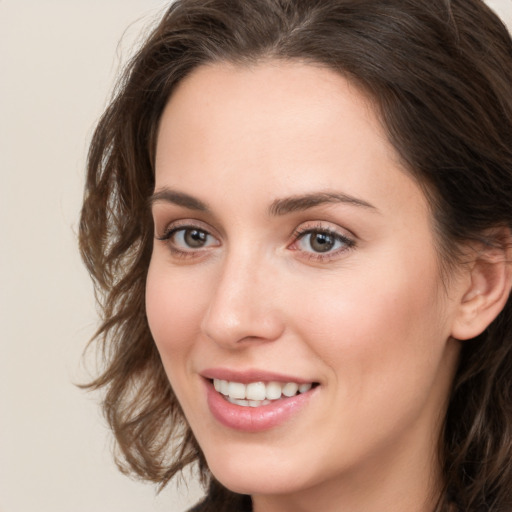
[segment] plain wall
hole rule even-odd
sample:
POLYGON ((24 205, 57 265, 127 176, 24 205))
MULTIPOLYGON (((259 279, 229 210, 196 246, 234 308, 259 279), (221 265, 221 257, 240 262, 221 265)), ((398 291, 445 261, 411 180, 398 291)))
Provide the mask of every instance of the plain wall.
MULTIPOLYGON (((200 495, 199 487, 192 481, 189 494, 172 486, 156 498, 154 487, 125 478, 115 469, 110 452, 111 439, 96 404, 98 397, 79 390, 72 384, 87 378, 80 361, 82 352, 96 325, 96 315, 91 285, 79 258, 76 246, 77 221, 82 194, 84 165, 87 147, 94 125, 106 103, 116 73, 142 28, 148 25, 165 3, 161 0, 0 0, 0 217, 1 221, 0 264, 0 512, 125 512, 182 511, 195 502, 200 495)), ((495 0, 489 2, 512 27, 512 0, 495 0)))
POLYGON ((97 406, 98 396, 78 389, 73 383, 86 380, 87 376, 81 365, 81 354, 96 325, 96 315, 90 280, 79 258, 76 241, 77 220, 82 196, 85 156, 94 125, 106 104, 115 76, 141 29, 149 24, 164 3, 160 0, 2 0, 0 4, 0 212, 2 237, 0 243, 0 390, 0 512, 122 512, 180 511, 195 502, 199 495, 197 488, 188 500, 172 486, 156 498, 153 486, 132 481, 119 473, 111 458, 111 439, 97 406))

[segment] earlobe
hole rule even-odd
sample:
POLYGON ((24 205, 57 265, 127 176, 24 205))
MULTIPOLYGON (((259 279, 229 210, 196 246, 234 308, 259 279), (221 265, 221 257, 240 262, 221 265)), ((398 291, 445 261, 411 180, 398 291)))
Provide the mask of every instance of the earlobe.
POLYGON ((479 251, 469 270, 469 286, 462 292, 458 311, 452 327, 452 337, 459 340, 466 340, 476 337, 486 329, 498 315, 504 307, 509 297, 512 285, 511 239, 509 235, 506 242, 500 247, 487 247, 479 251))

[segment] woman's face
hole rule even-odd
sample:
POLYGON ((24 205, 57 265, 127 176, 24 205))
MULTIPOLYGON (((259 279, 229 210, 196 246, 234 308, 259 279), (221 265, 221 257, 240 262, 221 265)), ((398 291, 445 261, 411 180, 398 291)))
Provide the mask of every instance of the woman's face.
POLYGON ((168 377, 213 474, 230 489, 259 497, 299 495, 330 486, 332 491, 355 490, 364 498, 372 492, 367 482, 378 487, 402 481, 411 489, 432 484, 437 436, 457 357, 457 345, 449 338, 457 309, 457 279, 445 286, 440 277, 431 216, 423 191, 403 169, 368 100, 355 86, 336 73, 310 64, 269 62, 243 68, 220 64, 200 68, 178 86, 163 113, 157 147, 155 192, 152 201, 156 237, 147 280, 147 316, 168 377))

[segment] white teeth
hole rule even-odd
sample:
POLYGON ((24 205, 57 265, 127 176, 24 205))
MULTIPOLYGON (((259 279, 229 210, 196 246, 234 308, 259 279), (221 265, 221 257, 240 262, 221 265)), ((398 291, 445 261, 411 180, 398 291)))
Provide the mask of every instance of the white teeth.
POLYGON ((258 407, 263 405, 267 405, 271 403, 269 400, 252 400, 234 399, 228 396, 226 398, 229 402, 240 406, 247 407, 258 407))
POLYGON ((298 389, 299 393, 304 393, 308 391, 312 388, 312 384, 310 383, 306 384, 303 384, 299 385, 298 389))
POLYGON ((297 392, 299 388, 299 385, 295 383, 291 382, 285 385, 282 390, 283 395, 287 396, 288 397, 294 396, 297 392))
POLYGON ((223 395, 232 403, 243 406, 259 407, 261 405, 267 405, 272 400, 277 400, 283 397, 290 397, 295 396, 297 392, 302 393, 309 391, 312 387, 312 383, 300 384, 293 382, 284 383, 276 382, 254 382, 247 384, 236 382, 217 379, 213 379, 214 389, 223 395))
POLYGON ((238 399, 245 399, 246 395, 246 386, 242 383, 233 382, 229 382, 228 390, 228 394, 231 398, 238 399))
MULTIPOLYGON (((228 394, 229 396, 229 382, 225 380, 221 380, 220 383, 220 393, 227 396, 228 394)), ((215 380, 214 381, 215 383, 215 380)))
POLYGON ((271 400, 275 400, 280 398, 282 393, 282 386, 280 383, 276 382, 269 382, 266 386, 266 395, 267 399, 271 400))
POLYGON ((255 400, 260 401, 266 399, 266 385, 262 382, 255 382, 247 385, 246 388, 246 398, 250 400, 255 400))

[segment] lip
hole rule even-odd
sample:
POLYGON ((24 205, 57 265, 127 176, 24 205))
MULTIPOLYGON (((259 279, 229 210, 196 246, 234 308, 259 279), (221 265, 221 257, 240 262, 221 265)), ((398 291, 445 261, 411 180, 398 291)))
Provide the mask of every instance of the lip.
POLYGON ((255 369, 251 369, 244 371, 240 371, 222 368, 210 368, 200 372, 200 375, 206 379, 210 380, 215 379, 224 380, 246 384, 253 382, 282 382, 280 383, 294 382, 298 384, 306 384, 314 381, 301 378, 295 376, 255 369))
POLYGON ((245 407, 230 403, 219 393, 214 388, 213 383, 210 379, 219 379, 245 383, 261 381, 292 382, 303 383, 312 382, 276 374, 258 371, 241 373, 227 370, 216 370, 212 372, 201 372, 204 379, 208 407, 213 417, 224 426, 237 431, 254 433, 266 431, 277 427, 301 413, 316 393, 319 387, 314 387, 307 392, 290 397, 284 397, 267 405, 256 407, 245 407))

